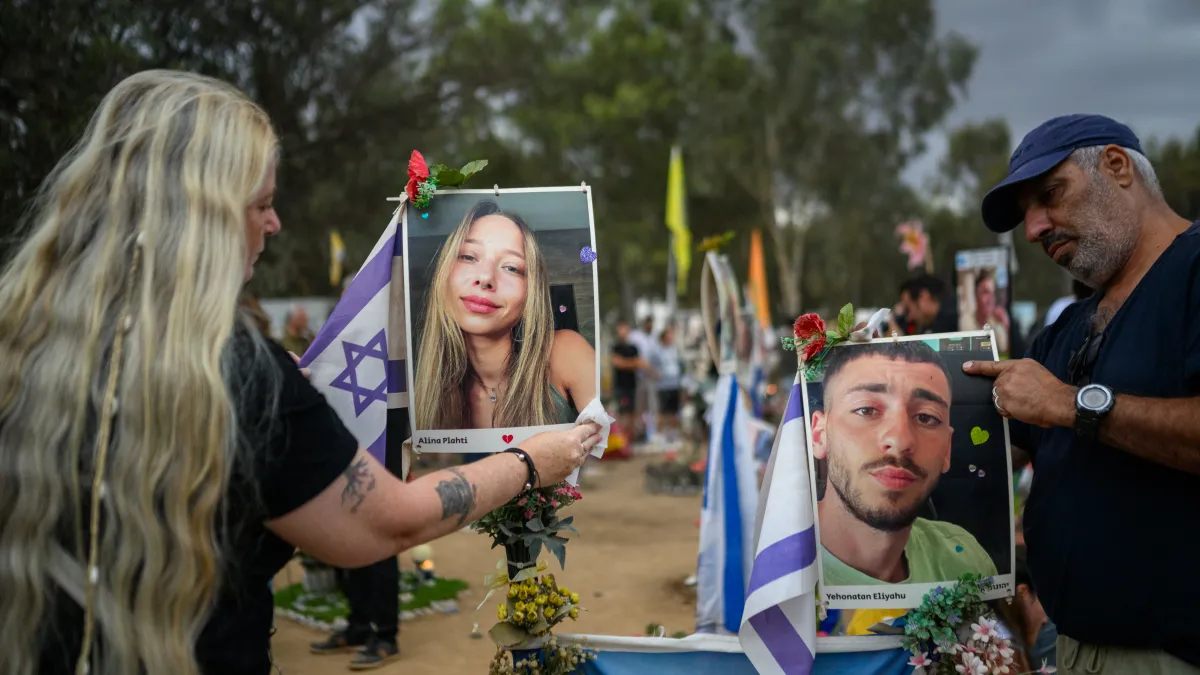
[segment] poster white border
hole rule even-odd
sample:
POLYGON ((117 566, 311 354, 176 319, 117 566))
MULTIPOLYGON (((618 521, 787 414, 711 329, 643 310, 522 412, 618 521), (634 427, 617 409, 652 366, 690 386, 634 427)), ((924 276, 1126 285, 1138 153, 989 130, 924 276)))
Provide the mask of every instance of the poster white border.
MULTIPOLYGON (((504 428, 455 430, 422 430, 415 427, 415 408, 416 402, 414 379, 417 363, 413 352, 414 340, 410 284, 411 277, 409 247, 409 201, 405 200, 401 221, 405 291, 406 351, 407 360, 406 377, 409 396, 413 447, 416 453, 496 453, 514 446, 543 431, 566 430, 575 427, 574 423, 540 426, 504 428)), ((592 194, 590 186, 583 184, 578 186, 562 187, 469 189, 439 189, 430 200, 442 195, 489 195, 570 192, 583 192, 586 196, 590 246, 598 256, 592 194)), ((601 329, 600 316, 600 297, 597 262, 590 263, 592 269, 593 299, 595 334, 595 368, 596 396, 600 396, 601 329)), ((588 405, 578 401, 575 405, 588 405)))
MULTIPOLYGON (((918 584, 898 584, 827 586, 824 580, 823 556, 821 546, 821 528, 818 507, 815 458, 812 451, 811 414, 807 380, 802 376, 802 400, 805 417, 804 423, 809 469, 809 492, 813 511, 814 533, 819 546, 816 557, 817 571, 817 596, 820 604, 830 609, 913 609, 919 607, 925 594, 939 586, 952 587, 957 580, 918 584)), ((1008 419, 1001 416, 1004 433, 1004 439, 1008 504, 1010 565, 1008 573, 991 577, 992 583, 981 587, 981 599, 990 600, 1013 596, 1015 592, 1015 524, 1012 467, 1011 438, 1008 419)), ((993 360, 1000 361, 992 330, 980 330, 877 338, 867 342, 843 343, 851 348, 858 345, 908 341, 982 337, 989 337, 993 360)), ((848 348, 841 345, 834 348, 848 348)))

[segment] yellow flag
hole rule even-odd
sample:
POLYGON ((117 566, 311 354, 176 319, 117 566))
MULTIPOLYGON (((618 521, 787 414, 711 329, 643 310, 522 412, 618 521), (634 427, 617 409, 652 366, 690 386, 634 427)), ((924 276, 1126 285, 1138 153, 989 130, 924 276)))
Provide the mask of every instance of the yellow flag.
POLYGON ((676 264, 677 284, 677 293, 682 296, 686 294, 688 275, 691 259, 691 236, 686 217, 684 177, 682 156, 679 146, 672 147, 669 167, 666 218, 666 224, 672 234, 672 245, 676 264))
POLYGON ((749 277, 751 297, 755 307, 756 314, 763 328, 770 328, 770 319, 765 262, 763 255, 761 231, 756 229, 752 231, 749 267, 749 277))
POLYGON ((330 281, 332 287, 336 288, 340 286, 343 274, 343 264, 345 256, 345 247, 342 239, 337 231, 332 231, 330 236, 331 256, 330 281))

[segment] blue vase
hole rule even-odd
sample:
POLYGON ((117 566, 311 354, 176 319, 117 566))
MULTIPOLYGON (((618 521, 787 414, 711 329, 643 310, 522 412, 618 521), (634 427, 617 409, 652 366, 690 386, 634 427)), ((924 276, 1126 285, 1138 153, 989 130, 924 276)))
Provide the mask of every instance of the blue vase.
POLYGON ((543 649, 539 648, 533 649, 515 649, 511 650, 514 666, 524 660, 534 658, 539 665, 543 664, 545 660, 545 655, 543 649))

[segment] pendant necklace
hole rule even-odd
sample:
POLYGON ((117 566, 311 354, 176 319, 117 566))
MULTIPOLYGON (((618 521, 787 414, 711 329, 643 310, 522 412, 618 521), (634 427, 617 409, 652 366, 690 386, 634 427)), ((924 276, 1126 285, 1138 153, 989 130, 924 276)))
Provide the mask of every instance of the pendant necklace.
POLYGON ((497 396, 496 389, 489 387, 489 400, 494 403, 497 401, 497 396))

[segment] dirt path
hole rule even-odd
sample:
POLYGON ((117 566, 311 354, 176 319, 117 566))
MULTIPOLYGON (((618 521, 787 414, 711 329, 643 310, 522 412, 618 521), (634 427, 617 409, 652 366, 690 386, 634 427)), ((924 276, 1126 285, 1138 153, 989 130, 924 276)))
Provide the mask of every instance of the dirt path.
MULTIPOLYGON (((694 625, 694 596, 681 582, 696 569, 700 496, 664 496, 648 494, 644 489, 643 470, 648 459, 639 457, 630 460, 597 463, 584 478, 584 499, 569 509, 581 534, 568 547, 566 572, 560 571, 552 557, 548 561, 559 582, 580 594, 586 609, 577 622, 560 625, 559 633, 626 635, 641 635, 649 622, 664 625, 668 635, 677 631, 691 632, 694 625)), ((470 639, 474 608, 483 599, 482 579, 493 570, 501 555, 482 534, 459 531, 433 543, 438 574, 467 581, 472 587, 461 596, 462 612, 455 615, 431 615, 402 624, 400 636, 401 659, 375 672, 385 675, 428 675, 450 673, 483 673, 495 649, 485 633, 495 621, 495 599, 478 612, 484 639, 470 639)), ((308 652, 308 643, 325 635, 280 617, 273 643, 276 661, 284 675, 310 675, 345 672, 349 656, 315 656, 308 652)), ((297 567, 284 570, 277 584, 297 583, 301 573, 297 567)), ((401 555, 401 565, 411 570, 412 562, 401 555)))

